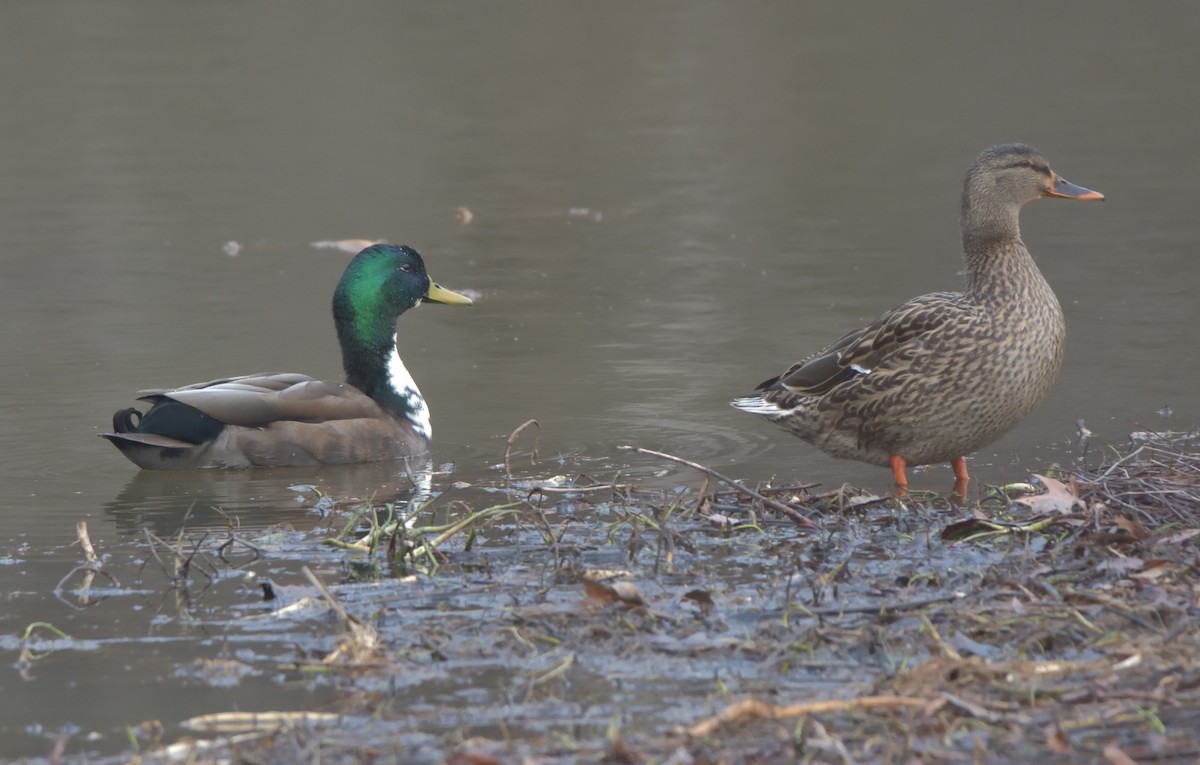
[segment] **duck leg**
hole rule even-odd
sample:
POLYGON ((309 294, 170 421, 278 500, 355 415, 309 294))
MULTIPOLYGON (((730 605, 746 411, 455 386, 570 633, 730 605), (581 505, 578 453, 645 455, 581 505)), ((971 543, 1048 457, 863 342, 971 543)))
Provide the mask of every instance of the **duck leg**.
POLYGON ((956 481, 969 482, 969 475, 964 455, 951 460, 951 466, 955 475, 956 481))
POLYGON ((967 489, 970 479, 965 461, 965 457, 961 456, 956 458, 952 459, 951 464, 955 477, 955 481, 953 492, 960 502, 966 502, 967 489))
POLYGON ((906 496, 907 490, 906 463, 905 458, 899 455, 891 455, 889 459, 895 485, 895 493, 897 497, 902 497, 906 496))

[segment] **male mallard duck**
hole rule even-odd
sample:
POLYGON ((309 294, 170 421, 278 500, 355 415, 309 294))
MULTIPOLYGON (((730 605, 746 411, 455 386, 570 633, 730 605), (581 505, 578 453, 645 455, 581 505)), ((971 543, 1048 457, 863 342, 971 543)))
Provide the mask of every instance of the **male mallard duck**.
POLYGON ((441 287, 430 279, 420 254, 408 247, 380 243, 362 250, 349 263, 333 295, 333 311, 347 382, 320 381, 301 374, 260 374, 222 379, 171 390, 142 390, 139 398, 153 404, 144 415, 136 409, 124 409, 113 414, 114 433, 100 434, 114 443, 126 457, 144 469, 227 468, 257 466, 300 466, 384 461, 425 454, 432 434, 427 404, 396 351, 396 319, 421 302, 469 305, 472 299, 441 287))
POLYGON ((733 400, 732 406, 764 417, 834 456, 890 466, 898 488, 907 486, 906 466, 950 461, 956 477, 956 493, 963 494, 969 479, 964 456, 995 440, 1023 418, 1047 394, 1061 367, 1066 330, 1060 305, 1021 239, 1018 217, 1022 205, 1044 196, 1083 200, 1104 200, 1103 194, 1071 184, 1054 173, 1041 153, 1024 144, 1005 144, 986 149, 967 173, 962 199, 961 224, 967 291, 932 293, 908 301, 759 385, 755 394, 733 400))

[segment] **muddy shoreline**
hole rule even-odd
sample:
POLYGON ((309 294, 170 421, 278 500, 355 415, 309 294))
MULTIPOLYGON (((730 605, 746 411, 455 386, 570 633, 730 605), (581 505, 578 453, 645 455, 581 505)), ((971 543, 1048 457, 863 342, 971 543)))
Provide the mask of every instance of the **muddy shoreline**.
MULTIPOLYGON (((1188 433, 1144 436, 1094 470, 1051 468, 1031 485, 991 489, 961 506, 938 494, 892 498, 810 485, 748 487, 757 498, 705 471, 672 489, 645 489, 618 473, 562 476, 528 458, 529 444, 514 439, 503 480, 489 486, 434 483, 434 498, 417 506, 315 496, 323 516, 312 528, 242 533, 232 519, 226 533, 146 534, 142 587, 157 586, 179 604, 175 619, 194 619, 226 637, 177 673, 195 687, 232 688, 252 677, 322 689, 323 702, 308 709, 216 709, 188 720, 129 720, 126 732, 62 733, 47 742, 45 762, 262 762, 565 763, 952 762, 1191 762, 1199 755, 1193 733, 1200 720, 1200 438, 1188 433), (281 650, 244 653, 233 648, 247 635, 272 637, 281 650), (236 587, 235 607, 212 595, 236 587)), ((100 551, 65 576, 56 594, 78 604, 113 596, 100 551)), ((21 671, 72 645, 51 625, 33 625, 21 639, 21 671)))

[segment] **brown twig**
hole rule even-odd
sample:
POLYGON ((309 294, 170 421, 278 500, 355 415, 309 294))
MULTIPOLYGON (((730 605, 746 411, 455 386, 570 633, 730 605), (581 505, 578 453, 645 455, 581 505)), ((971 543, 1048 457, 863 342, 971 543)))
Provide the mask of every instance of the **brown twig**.
POLYGON ((81 521, 76 524, 77 536, 88 564, 83 580, 79 589, 79 595, 80 605, 89 605, 89 591, 95 578, 96 572, 99 568, 99 558, 90 539, 87 521, 81 521))
POLYGON ((533 448, 530 453, 531 463, 537 459, 538 451, 538 446, 540 439, 540 424, 534 419, 530 419, 516 428, 507 439, 504 455, 505 472, 506 476, 511 476, 510 458, 511 451, 519 434, 527 428, 531 426, 537 428, 538 435, 535 439, 535 443, 533 448))
POLYGON ((911 600, 882 605, 852 606, 835 606, 819 608, 805 608, 801 613, 816 616, 838 616, 846 614, 877 614, 882 615, 890 613, 907 612, 918 610, 927 606, 956 601, 966 596, 959 593, 949 595, 917 600, 911 600))
POLYGON ((330 653, 321 662, 328 665, 345 659, 354 664, 378 657, 382 650, 382 643, 377 629, 371 624, 349 613, 328 588, 307 566, 302 566, 302 573, 320 593, 330 607, 338 616, 346 635, 330 653))
POLYGON ((86 560, 90 564, 97 564, 99 559, 90 539, 87 522, 81 521, 76 523, 77 536, 85 555, 86 560))
POLYGON ((349 614, 344 607, 328 588, 316 575, 308 566, 302 566, 302 572, 307 579, 318 591, 332 610, 334 610, 342 622, 347 625, 360 623, 359 619, 349 614))
POLYGON ((63 577, 56 586, 54 590, 55 595, 63 602, 76 608, 92 606, 96 603, 91 600, 90 590, 97 575, 107 578, 112 586, 119 588, 121 583, 114 576, 103 569, 100 560, 90 539, 87 521, 81 521, 76 524, 77 537, 86 559, 86 563, 75 567, 63 577), (83 571, 84 576, 80 585, 75 591, 79 601, 78 605, 70 603, 63 595, 65 585, 75 574, 83 571))
POLYGON ((791 507, 777 500, 765 496, 736 482, 732 479, 698 463, 665 453, 634 446, 625 445, 618 448, 670 460, 697 470, 730 486, 738 491, 763 503, 763 505, 787 516, 803 528, 818 528, 811 520, 791 507))
MULTIPOLYGON (((813 482, 814 483, 804 483, 785 486, 765 487, 761 487, 757 490, 767 496, 773 495, 800 492, 818 487, 822 484, 813 482)), ((716 497, 735 495, 740 492, 734 491, 714 491, 711 496, 716 497)))
POLYGON ((610 490, 615 493, 619 493, 625 491, 636 488, 630 485, 613 483, 615 484, 603 484, 587 486, 550 487, 536 486, 530 490, 530 495, 537 494, 568 494, 583 493, 610 490))
POLYGON ((1081 496, 1097 510, 1097 525, 1104 518, 1111 521, 1111 513, 1102 511, 1120 508, 1132 514, 1150 531, 1174 523, 1196 526, 1200 509, 1200 453, 1185 451, 1189 444, 1172 442, 1167 443, 1171 450, 1144 443, 1102 471, 1078 474, 1078 480, 1082 489, 1081 496))
POLYGON ((713 734, 723 724, 751 719, 778 719, 833 712, 843 712, 861 709, 907 707, 923 709, 938 701, 933 699, 898 696, 868 696, 841 700, 817 700, 791 705, 775 705, 755 699, 745 699, 735 703, 718 714, 693 725, 686 731, 690 736, 699 738, 713 734))

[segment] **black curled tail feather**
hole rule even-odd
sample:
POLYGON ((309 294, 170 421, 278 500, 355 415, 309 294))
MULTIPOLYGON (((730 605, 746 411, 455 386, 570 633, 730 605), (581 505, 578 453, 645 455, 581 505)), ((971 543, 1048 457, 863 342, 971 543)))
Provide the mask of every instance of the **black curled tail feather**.
POLYGON ((142 418, 142 413, 135 408, 127 408, 115 412, 113 416, 113 430, 117 433, 130 433, 137 432, 137 427, 140 423, 142 418))

